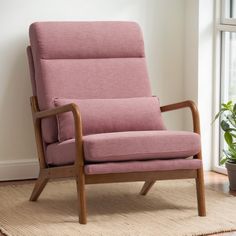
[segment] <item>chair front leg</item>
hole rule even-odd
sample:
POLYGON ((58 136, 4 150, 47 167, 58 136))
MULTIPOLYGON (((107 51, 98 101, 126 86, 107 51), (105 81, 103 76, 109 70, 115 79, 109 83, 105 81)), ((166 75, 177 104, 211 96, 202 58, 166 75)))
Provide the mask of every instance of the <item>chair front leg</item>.
POLYGON ((37 201, 37 199, 38 199, 40 195, 47 183, 48 181, 50 179, 45 177, 41 174, 40 173, 38 178, 39 179, 37 179, 32 193, 30 199, 30 201, 37 201))
MULTIPOLYGON (((184 108, 190 108, 192 115, 194 132, 199 134, 200 136, 200 122, 199 113, 197 107, 194 102, 190 101, 179 102, 181 103, 172 104, 161 107, 161 111, 164 112, 176 110, 184 108)), ((197 196, 198 206, 198 212, 199 216, 206 216, 205 198, 204 181, 204 176, 203 167, 201 167, 201 168, 197 170, 196 185, 197 196)), ((196 155, 195 154, 194 158, 202 160, 202 156, 201 151, 196 155)))
POLYGON ((77 172, 76 177, 77 190, 78 202, 79 221, 80 224, 86 224, 87 222, 87 214, 86 203, 85 186, 85 180, 84 167, 82 166, 80 166, 76 172, 77 172))
MULTIPOLYGON (((201 167, 201 168, 197 170, 197 177, 195 178, 196 184, 197 199, 198 207, 198 215, 201 216, 206 216, 205 198, 204 180, 204 176, 203 167, 201 167)), ((201 152, 194 157, 194 158, 201 159, 201 152)))

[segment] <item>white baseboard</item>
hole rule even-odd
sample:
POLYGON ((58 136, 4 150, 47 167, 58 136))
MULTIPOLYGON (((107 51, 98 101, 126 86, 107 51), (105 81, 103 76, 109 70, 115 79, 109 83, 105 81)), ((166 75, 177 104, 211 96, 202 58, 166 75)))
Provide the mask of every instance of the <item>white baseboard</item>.
POLYGON ((39 169, 39 165, 37 160, 23 159, 21 160, 1 161, 0 162, 0 181, 17 180, 29 179, 36 178, 38 177, 39 169))

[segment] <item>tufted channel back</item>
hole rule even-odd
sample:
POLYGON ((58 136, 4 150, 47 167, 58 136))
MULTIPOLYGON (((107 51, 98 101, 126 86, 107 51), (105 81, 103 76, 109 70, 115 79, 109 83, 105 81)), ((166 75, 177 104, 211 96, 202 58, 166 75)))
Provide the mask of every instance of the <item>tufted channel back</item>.
MULTIPOLYGON (((38 98, 39 108, 43 110, 55 107, 54 102, 56 98, 78 99, 117 98, 150 97, 151 91, 146 67, 143 38, 139 26, 133 22, 38 22, 32 24, 29 29, 30 39, 30 45, 27 49, 29 61, 33 93, 38 98)), ((52 143, 58 141, 56 118, 44 119, 42 123, 43 138, 46 143, 52 143)))

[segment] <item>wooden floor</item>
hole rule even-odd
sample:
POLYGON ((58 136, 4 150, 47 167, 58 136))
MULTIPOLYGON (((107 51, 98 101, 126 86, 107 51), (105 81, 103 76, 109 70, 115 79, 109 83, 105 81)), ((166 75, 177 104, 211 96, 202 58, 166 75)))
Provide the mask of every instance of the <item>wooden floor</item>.
MULTIPOLYGON (((228 182, 228 177, 224 175, 213 172, 206 172, 205 175, 205 183, 207 186, 208 187, 213 189, 219 191, 230 194, 236 196, 236 190, 235 192, 231 191, 229 191, 228 182)), ((17 181, 11 182, 13 181, 5 182, 0 182, 0 186, 14 184, 19 185, 25 183, 32 183, 35 181, 33 180, 28 180, 26 181, 17 181)), ((229 232, 231 233, 227 233, 215 234, 211 236, 236 236, 236 232, 229 232)), ((0 232, 0 236, 4 236, 1 234, 0 232)))
MULTIPOLYGON (((236 191, 230 191, 229 189, 228 178, 226 175, 220 174, 213 172, 206 172, 205 175, 205 186, 206 184, 208 188, 209 187, 215 190, 230 194, 236 196, 236 191)), ((214 234, 210 236, 236 236, 236 232, 229 232, 231 233, 228 233, 214 234)))

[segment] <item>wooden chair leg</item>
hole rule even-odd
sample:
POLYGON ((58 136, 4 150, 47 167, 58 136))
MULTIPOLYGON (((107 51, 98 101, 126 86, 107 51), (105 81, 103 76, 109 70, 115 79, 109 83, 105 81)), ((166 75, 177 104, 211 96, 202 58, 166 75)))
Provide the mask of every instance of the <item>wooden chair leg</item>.
POLYGON ((197 200, 198 204, 198 215, 201 216, 206 216, 205 198, 204 179, 203 168, 197 170, 197 178, 195 179, 196 181, 197 200))
POLYGON ((80 167, 79 175, 77 176, 76 177, 77 188, 78 202, 79 221, 80 224, 86 224, 87 222, 87 215, 86 204, 85 187, 85 178, 83 170, 83 166, 81 169, 80 167))
POLYGON ((38 199, 40 195, 47 183, 49 179, 47 178, 42 177, 44 176, 39 176, 39 177, 36 182, 30 198, 30 201, 37 201, 37 199, 38 199))
POLYGON ((152 181, 146 181, 143 186, 140 192, 140 195, 146 195, 155 183, 157 181, 154 180, 152 181))

